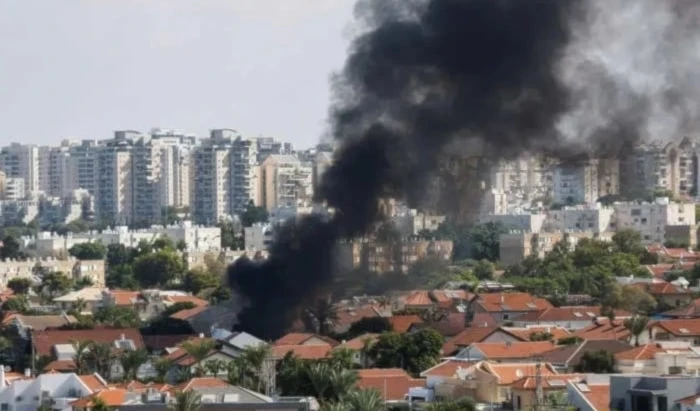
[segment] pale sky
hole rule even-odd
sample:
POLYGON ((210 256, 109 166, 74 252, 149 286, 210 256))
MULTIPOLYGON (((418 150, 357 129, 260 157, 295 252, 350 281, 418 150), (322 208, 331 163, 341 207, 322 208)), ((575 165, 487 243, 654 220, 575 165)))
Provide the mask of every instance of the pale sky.
POLYGON ((148 130, 153 127, 172 128, 205 136, 210 128, 235 128, 247 136, 274 136, 304 148, 315 144, 326 129, 330 74, 341 68, 346 54, 354 0, 0 0, 0 146, 12 141, 41 144, 56 144, 63 138, 109 138, 116 129, 148 130))

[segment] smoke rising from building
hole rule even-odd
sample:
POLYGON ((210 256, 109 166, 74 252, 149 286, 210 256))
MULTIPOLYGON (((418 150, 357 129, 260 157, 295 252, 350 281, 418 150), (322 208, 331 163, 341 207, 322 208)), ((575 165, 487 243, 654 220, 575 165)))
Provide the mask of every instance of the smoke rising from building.
POLYGON ((240 328, 269 339, 284 333, 303 307, 324 294, 333 277, 333 245, 339 238, 351 238, 368 232, 383 217, 378 200, 390 197, 418 203, 445 154, 464 149, 469 155, 504 159, 528 152, 564 158, 594 155, 613 156, 651 132, 665 132, 670 136, 695 123, 696 65, 681 47, 692 44, 683 36, 695 26, 699 7, 687 2, 679 7, 674 0, 645 0, 632 2, 623 0, 410 0, 363 0, 358 3, 356 14, 362 28, 352 45, 345 67, 333 80, 334 102, 331 111, 332 132, 337 144, 333 165, 325 172, 316 196, 337 211, 332 218, 306 217, 283 226, 266 263, 239 262, 229 269, 229 281, 245 305, 239 316, 240 328), (683 64, 660 60, 665 57, 680 58, 683 64))

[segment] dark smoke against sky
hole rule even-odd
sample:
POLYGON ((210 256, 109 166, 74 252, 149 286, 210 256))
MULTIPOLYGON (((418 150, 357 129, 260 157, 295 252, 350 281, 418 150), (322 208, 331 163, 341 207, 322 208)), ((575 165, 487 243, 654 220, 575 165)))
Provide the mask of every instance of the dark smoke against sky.
POLYGON ((504 159, 528 152, 568 158, 585 154, 618 155, 621 149, 658 127, 670 137, 695 121, 697 65, 676 66, 675 62, 658 62, 667 55, 688 62, 683 47, 691 46, 695 57, 698 44, 681 35, 694 27, 698 6, 689 0, 681 11, 673 0, 410 0, 370 0, 358 2, 357 15, 363 31, 353 43, 345 67, 333 82, 335 101, 331 111, 332 133, 338 144, 333 164, 324 175, 316 196, 337 211, 330 220, 312 216, 293 221, 281 228, 267 262, 240 261, 229 269, 229 281, 245 305, 239 315, 239 327, 265 339, 283 335, 302 309, 324 294, 333 279, 333 243, 367 233, 382 217, 378 200, 389 197, 415 202, 419 201, 446 151, 457 145, 471 148, 470 154, 504 159))

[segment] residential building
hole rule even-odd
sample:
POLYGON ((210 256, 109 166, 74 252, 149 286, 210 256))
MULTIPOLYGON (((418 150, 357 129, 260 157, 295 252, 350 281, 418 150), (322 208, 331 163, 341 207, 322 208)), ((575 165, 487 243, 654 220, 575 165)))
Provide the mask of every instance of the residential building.
POLYGON ((431 256, 439 257, 447 261, 451 258, 453 246, 452 241, 403 240, 396 243, 360 240, 341 242, 336 246, 336 263, 340 272, 346 272, 358 268, 380 273, 395 271, 406 272, 411 265, 421 259, 431 256))
POLYGON ((476 364, 468 369, 465 374, 465 385, 467 394, 479 402, 495 404, 500 403, 513 403, 513 391, 512 387, 515 382, 526 377, 533 377, 539 375, 543 378, 558 375, 551 365, 546 363, 531 362, 515 363, 494 363, 483 361, 476 364))
POLYGON ((313 168, 310 164, 302 162, 295 155, 278 155, 274 154, 267 157, 260 166, 261 172, 261 205, 268 210, 279 207, 309 206, 313 200, 313 168))
POLYGON ((124 132, 115 132, 115 138, 106 142, 97 149, 97 167, 95 191, 97 218, 103 221, 124 225, 134 223, 134 211, 132 207, 134 202, 134 193, 133 189, 134 173, 132 150, 133 140, 125 138, 124 132))
MULTIPOLYGON (((467 311, 471 318, 475 317, 480 314, 488 314, 496 323, 500 323, 508 321, 516 321, 521 317, 533 312, 537 312, 551 308, 553 307, 547 300, 533 296, 527 293, 492 293, 488 294, 480 294, 470 301, 467 311)), ((472 321, 474 325, 478 325, 477 321, 472 321)))
POLYGON ((42 274, 52 272, 60 272, 66 275, 73 280, 77 280, 83 278, 89 278, 95 286, 104 286, 105 282, 105 262, 102 260, 79 260, 71 257, 66 259, 48 259, 6 260, 0 261, 0 290, 6 289, 8 282, 15 278, 24 278, 29 279, 35 282, 39 282, 42 274))
POLYGON ((386 403, 393 403, 410 401, 428 402, 434 399, 430 390, 425 389, 426 379, 412 378, 404 369, 385 369, 371 368, 358 370, 358 379, 356 386, 361 389, 374 389, 378 391, 386 403))
POLYGON ((256 137, 251 139, 254 140, 257 147, 257 156, 256 163, 261 164, 271 155, 286 155, 291 154, 295 151, 291 143, 279 141, 271 137, 256 137))
POLYGON ((256 223, 250 227, 245 227, 244 232, 244 242, 246 250, 267 250, 272 243, 274 238, 274 228, 272 224, 266 223, 256 223))
POLYGON ((584 205, 565 207, 559 210, 551 210, 547 211, 546 218, 544 225, 544 230, 550 232, 571 232, 588 231, 596 233, 601 233, 614 231, 615 223, 615 210, 611 207, 606 207, 599 204, 593 205, 584 205))
POLYGON ((557 345, 551 341, 518 341, 516 342, 500 342, 496 343, 480 342, 474 343, 461 350, 455 357, 461 360, 470 362, 475 361, 482 361, 486 360, 494 362, 513 363, 532 361, 534 357, 556 349, 557 345))
POLYGON ((686 342, 656 342, 658 343, 643 344, 639 346, 631 348, 625 351, 615 353, 616 365, 619 372, 625 374, 658 375, 667 375, 690 374, 700 371, 700 354, 696 348, 692 347, 690 343, 686 342))
POLYGON ((25 189, 26 186, 24 178, 20 178, 6 177, 4 181, 4 193, 3 198, 4 200, 15 201, 26 200, 28 192, 25 189))
POLYGON ((68 174, 69 186, 71 190, 80 189, 86 190, 93 196, 97 196, 97 185, 99 178, 99 152, 101 144, 99 144, 94 140, 83 140, 78 143, 65 142, 69 146, 68 167, 68 174))
POLYGON ((551 196, 553 179, 551 161, 536 156, 526 155, 514 160, 502 160, 492 168, 490 185, 493 197, 490 202, 493 206, 494 214, 504 214, 528 208, 534 203, 551 196), (498 204, 507 204, 507 210, 499 210, 498 204))
POLYGON ((567 163, 558 165, 554 168, 553 187, 553 202, 561 205, 584 204, 594 204, 599 198, 611 195, 619 194, 619 162, 615 160, 591 160, 583 163, 567 163))
POLYGON ((611 409, 610 404, 610 375, 590 374, 580 381, 569 381, 567 385, 567 398, 569 403, 578 410, 583 411, 608 411, 611 409))
MULTIPOLYGON (((579 330, 590 326, 592 320, 604 317, 601 313, 601 306, 562 306, 560 307, 553 307, 540 311, 533 311, 514 320, 515 326, 549 325, 561 327, 570 330, 579 330)), ((616 319, 626 319, 632 317, 632 314, 623 310, 615 310, 614 314, 616 319)))
POLYGON ((581 364, 583 356, 589 352, 593 353, 601 351, 605 351, 614 354, 628 351, 634 347, 624 341, 610 340, 585 340, 576 344, 559 346, 555 349, 544 353, 540 356, 541 360, 551 364, 558 373, 569 373, 576 372, 581 364))
MULTIPOLYGON (((7 411, 18 411, 35 410, 40 406, 45 404, 54 410, 67 411, 72 411, 71 403, 81 397, 92 394, 93 390, 87 385, 85 381, 75 374, 68 374, 49 373, 39 375, 35 378, 14 380, 8 386, 0 385, 0 408, 7 411)), ((5 372, 4 367, 0 367, 0 381, 5 381, 5 372)))
POLYGON ((526 376, 514 382, 511 386, 511 406, 514 411, 529 411, 537 408, 538 400, 538 389, 541 389, 542 395, 540 409, 554 409, 566 407, 569 405, 566 398, 567 388, 567 384, 571 382, 578 382, 582 380, 583 376, 579 374, 558 374, 560 375, 536 376, 526 376))
POLYGON ((658 243, 663 244, 665 241, 665 227, 668 225, 674 226, 683 225, 696 225, 695 212, 695 205, 692 203, 678 203, 672 202, 667 198, 658 198, 652 203, 647 203, 643 202, 635 203, 614 203, 615 215, 615 230, 630 229, 640 232, 644 244, 658 243))
POLYGON ((258 151, 258 140, 238 138, 232 142, 231 159, 231 176, 230 178, 232 186, 231 193, 232 196, 231 205, 232 212, 239 215, 245 211, 250 201, 255 205, 259 205, 262 203, 260 189, 260 168, 257 161, 258 151))
POLYGON ((505 228, 509 230, 515 230, 533 233, 538 233, 541 231, 547 216, 543 214, 520 213, 522 214, 500 214, 502 215, 493 214, 483 215, 480 219, 479 223, 495 223, 500 224, 505 228))
POLYGON ((0 171, 0 200, 5 200, 5 196, 7 181, 7 176, 5 172, 1 170, 0 171))
MULTIPOLYGON (((610 320, 606 318, 594 318, 590 326, 576 331, 574 332, 574 336, 582 340, 615 340, 629 343, 633 341, 633 336, 629 330, 625 325, 623 320, 610 320)), ((644 333, 640 337, 640 342, 645 342, 644 337, 644 333)))
POLYGON ((4 171, 8 178, 21 178, 24 182, 24 192, 28 194, 31 193, 37 193, 40 191, 39 180, 39 148, 36 146, 17 143, 13 143, 0 149, 0 170, 4 171))
POLYGON ((596 239, 609 242, 614 234, 610 232, 600 233, 589 231, 581 232, 555 232, 551 233, 545 232, 536 233, 520 232, 513 232, 501 235, 499 239, 500 261, 506 265, 512 265, 518 263, 530 255, 534 255, 542 258, 558 244, 564 240, 566 240, 573 251, 579 240, 586 238, 591 239, 596 239))
POLYGON ((640 339, 643 343, 651 341, 681 341, 691 343, 694 345, 700 345, 700 319, 671 319, 667 320, 661 320, 650 323, 647 328, 649 333, 643 333, 640 339))
POLYGON ((700 390, 700 377, 694 376, 644 376, 622 375, 612 375, 610 379, 610 408, 622 411, 635 411, 670 410, 677 401, 697 394, 700 390))

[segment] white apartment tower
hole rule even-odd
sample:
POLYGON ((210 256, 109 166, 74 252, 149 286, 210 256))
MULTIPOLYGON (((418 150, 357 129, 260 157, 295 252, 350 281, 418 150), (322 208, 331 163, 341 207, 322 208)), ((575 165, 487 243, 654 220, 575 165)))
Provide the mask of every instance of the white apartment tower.
POLYGON ((133 141, 120 132, 116 132, 114 139, 99 147, 97 157, 96 194, 96 211, 98 219, 112 223, 125 225, 135 222, 132 207, 134 198, 133 187, 132 147, 133 141))
POLYGON ((290 207, 307 206, 311 204, 313 199, 313 167, 309 164, 300 161, 295 155, 269 155, 261 165, 262 187, 262 204, 268 210, 281 207, 290 207))
POLYGON ((11 145, 3 147, 0 151, 0 170, 4 171, 8 178, 20 178, 24 180, 25 186, 24 191, 28 194, 40 191, 39 180, 39 148, 33 145, 27 145, 16 143, 12 143, 11 145))
POLYGON ((231 175, 230 179, 232 184, 231 193, 232 199, 231 201, 232 211, 237 214, 243 213, 251 200, 256 205, 260 203, 259 196, 259 174, 260 170, 257 161, 258 156, 257 140, 253 139, 243 139, 239 137, 233 141, 231 155, 230 154, 231 165, 230 169, 231 175))
POLYGON ((553 202, 561 205, 580 204, 593 204, 600 198, 609 195, 619 194, 619 162, 615 160, 591 160, 576 164, 561 164, 554 168, 553 189, 553 202))

